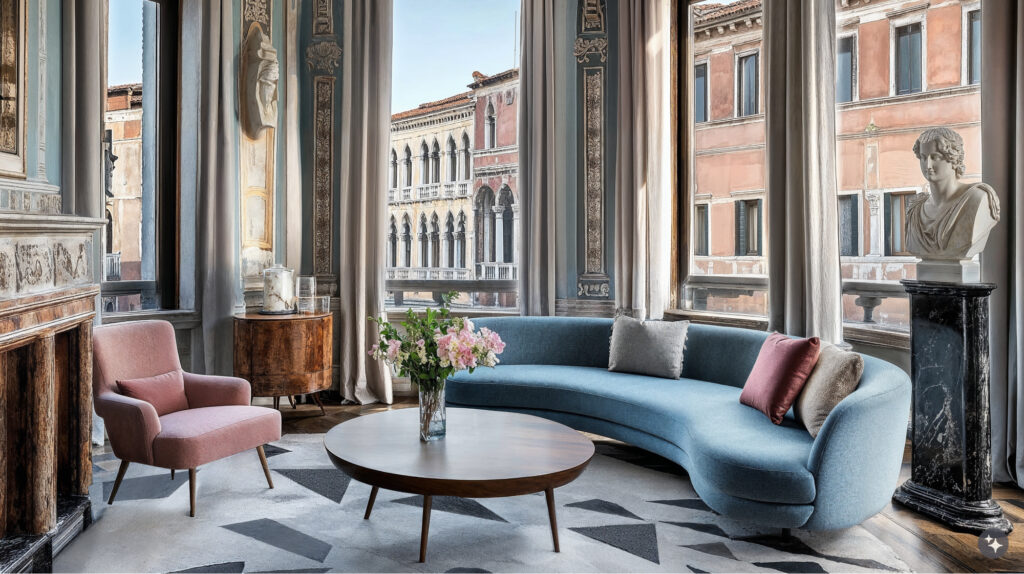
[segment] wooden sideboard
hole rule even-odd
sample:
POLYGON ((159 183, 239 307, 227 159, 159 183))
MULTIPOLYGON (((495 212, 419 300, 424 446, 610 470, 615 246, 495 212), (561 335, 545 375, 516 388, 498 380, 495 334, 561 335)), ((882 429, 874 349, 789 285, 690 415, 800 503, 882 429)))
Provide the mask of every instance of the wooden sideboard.
POLYGON ((256 313, 246 313, 234 316, 234 376, 246 379, 251 383, 253 397, 274 397, 274 407, 278 409, 280 397, 309 394, 325 413, 318 393, 332 386, 332 317, 330 313, 316 314, 268 315, 256 313))

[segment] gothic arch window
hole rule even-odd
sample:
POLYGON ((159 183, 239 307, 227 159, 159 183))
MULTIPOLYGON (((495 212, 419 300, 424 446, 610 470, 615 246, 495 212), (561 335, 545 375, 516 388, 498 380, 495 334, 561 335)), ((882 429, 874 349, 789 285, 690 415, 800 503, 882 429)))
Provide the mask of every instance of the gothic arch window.
POLYGON ((429 245, 430 249, 429 258, 429 267, 439 267, 440 259, 440 232, 439 219, 436 213, 434 213, 431 218, 430 226, 429 245))
POLYGON ((495 195, 491 187, 483 186, 478 190, 476 199, 474 203, 476 235, 476 261, 481 262, 495 262, 495 256, 495 195))
POLYGON ((462 154, 461 177, 463 180, 467 180, 471 179, 471 163, 470 159, 471 155, 469 136, 465 133, 462 134, 462 148, 461 152, 462 154))
POLYGON ((109 209, 105 210, 106 219, 105 242, 106 240, 105 251, 107 253, 112 253, 113 233, 113 226, 112 215, 109 209))
POLYGON ((448 165, 447 181, 452 182, 458 180, 458 158, 455 140, 450 136, 448 139, 446 147, 447 147, 446 153, 448 165))
POLYGON ((420 256, 419 267, 428 267, 429 263, 428 259, 429 255, 428 234, 427 227, 427 220, 425 215, 421 215, 420 219, 418 240, 420 244, 420 256))
POLYGON ((404 153, 404 178, 403 187, 409 187, 412 185, 412 154, 411 149, 406 145, 404 153))
POLYGON ((435 138, 432 145, 431 162, 431 183, 439 183, 440 179, 440 148, 438 143, 435 138))
POLYGON ((486 109, 485 116, 484 136, 485 142, 485 148, 490 149, 496 147, 496 117, 494 108, 492 103, 489 102, 486 109))
POLYGON ((403 218, 403 224, 402 228, 403 232, 402 236, 403 248, 403 267, 411 267, 411 260, 412 230, 409 216, 406 214, 403 218))
POLYGON ((430 152, 427 144, 424 140, 421 144, 420 152, 421 168, 420 184, 425 185, 430 182, 429 174, 430 176, 430 152))
POLYGON ((390 188, 398 188, 398 164, 397 153, 393 148, 391 151, 390 178, 390 188))
POLYGON ((445 224, 445 231, 443 241, 443 245, 445 256, 444 267, 455 267, 455 251, 456 253, 454 219, 452 212, 448 212, 445 224))
POLYGON ((455 266, 461 268, 466 268, 466 220, 465 213, 460 211, 456 228, 455 239, 456 244, 455 251, 457 259, 456 260, 455 266))
POLYGON ((501 248, 500 252, 496 254, 498 262, 509 263, 514 262, 515 245, 514 222, 514 213, 513 209, 514 199, 511 189, 507 186, 503 186, 499 193, 497 211, 501 212, 496 214, 496 218, 500 218, 500 222, 496 221, 497 225, 496 236, 500 233, 500 238, 496 237, 501 248))
POLYGON ((388 240, 388 265, 391 267, 397 267, 398 239, 398 235, 396 221, 394 216, 391 216, 390 222, 388 240))

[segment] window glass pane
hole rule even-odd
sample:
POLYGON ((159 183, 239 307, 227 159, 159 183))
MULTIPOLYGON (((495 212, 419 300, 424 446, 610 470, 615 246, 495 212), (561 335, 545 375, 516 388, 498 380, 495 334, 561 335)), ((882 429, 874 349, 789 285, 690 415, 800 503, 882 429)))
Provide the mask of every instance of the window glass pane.
POLYGON ((969 74, 968 81, 971 84, 976 84, 980 82, 981 66, 981 49, 980 45, 981 33, 981 25, 980 10, 974 10, 969 13, 968 22, 968 48, 969 52, 968 57, 969 74))
POLYGON ((836 65, 837 69, 836 90, 836 98, 838 102, 848 102, 853 100, 853 80, 854 36, 847 36, 839 39, 836 65))
POLYGON ((115 0, 109 9, 107 52, 108 84, 105 102, 103 150, 105 199, 105 216, 109 226, 105 234, 105 253, 102 302, 104 312, 119 312, 159 308, 157 295, 156 210, 157 197, 156 174, 157 146, 157 101, 158 83, 156 54, 159 4, 148 0, 115 0))
POLYGON ((692 189, 684 190, 694 214, 694 230, 682 236, 691 238, 689 274, 683 286, 683 307, 693 310, 761 316, 766 314, 767 288, 761 226, 765 181, 763 117, 759 117, 758 55, 762 45, 761 4, 752 2, 715 0, 690 4, 693 34, 687 41, 692 42, 694 57, 705 67, 703 88, 698 91, 696 82, 688 95, 696 110, 703 99, 707 122, 682 127, 685 133, 693 133, 693 145, 689 146, 694 176, 692 189), (730 22, 745 22, 731 27, 730 22))
POLYGON ((924 20, 895 27, 892 38, 887 24, 892 4, 837 4, 837 53, 844 49, 841 36, 857 36, 852 50, 853 74, 859 102, 843 103, 837 92, 837 173, 840 197, 839 209, 844 320, 848 326, 907 331, 910 319, 908 298, 898 280, 915 278, 915 258, 906 254, 906 211, 915 194, 929 190, 913 148, 918 136, 928 128, 952 126, 963 139, 965 156, 961 182, 980 182, 982 149, 980 122, 981 83, 950 92, 962 83, 959 66, 949 69, 949 56, 962 50, 964 39, 955 33, 930 35, 927 53, 923 52, 923 29, 944 30, 952 20, 947 6, 923 9, 920 13, 924 20), (918 93, 912 98, 892 97, 890 81, 894 81, 897 94, 918 93), (888 71, 895 62, 895 78, 888 71))
POLYGON ((488 30, 488 43, 514 46, 519 0, 492 0, 466 11, 464 5, 439 5, 418 0, 394 0, 391 147, 399 158, 403 187, 389 192, 386 260, 386 304, 394 309, 435 307, 444 292, 458 291, 452 307, 512 311, 518 308, 518 254, 520 185, 517 173, 518 68, 510 68, 511 53, 481 49, 467 29, 488 30), (444 43, 435 43, 438 37, 448 38, 444 43))
POLYGON ((700 64, 695 67, 695 78, 694 85, 695 103, 694 107, 695 113, 695 122, 702 122, 707 121, 707 64, 700 64))

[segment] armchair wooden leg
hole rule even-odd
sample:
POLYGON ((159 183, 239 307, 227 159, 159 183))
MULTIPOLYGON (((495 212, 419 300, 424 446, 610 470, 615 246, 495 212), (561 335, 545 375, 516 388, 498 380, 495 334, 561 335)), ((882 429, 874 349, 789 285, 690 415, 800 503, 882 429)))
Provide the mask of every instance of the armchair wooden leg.
POLYGON ((126 460, 122 460, 108 501, 108 505, 112 504, 118 491, 120 485, 130 463, 126 460))
POLYGON ((325 416, 326 414, 323 403, 320 396, 320 392, 315 392, 310 395, 315 403, 318 405, 321 411, 321 416, 325 416))
POLYGON ((288 399, 291 407, 294 409, 297 409, 296 404, 292 395, 288 395, 288 399))
POLYGON ((173 481, 175 477, 175 469, 171 469, 171 480, 173 481))
POLYGON ((274 488, 270 471, 264 449, 263 445, 259 445, 256 449, 259 455, 262 466, 270 489, 274 488))
POLYGON ((196 468, 189 468, 189 480, 190 502, 190 517, 195 517, 196 505, 196 468))

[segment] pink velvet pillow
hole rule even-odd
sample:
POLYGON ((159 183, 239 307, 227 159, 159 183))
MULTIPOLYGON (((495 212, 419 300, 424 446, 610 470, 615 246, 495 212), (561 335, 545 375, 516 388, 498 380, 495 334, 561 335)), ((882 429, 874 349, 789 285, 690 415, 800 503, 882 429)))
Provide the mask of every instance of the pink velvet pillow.
POLYGON ((119 392, 123 395, 150 403, 155 409, 158 416, 161 416, 189 408, 185 392, 182 371, 176 370, 161 375, 145 378, 117 381, 119 392))
POLYGON ((820 340, 816 337, 805 339, 793 339, 778 333, 772 333, 763 344, 753 368, 747 379, 740 396, 740 402, 759 410, 768 415, 774 424, 780 424, 785 414, 791 407, 814 368, 820 352, 820 340))

